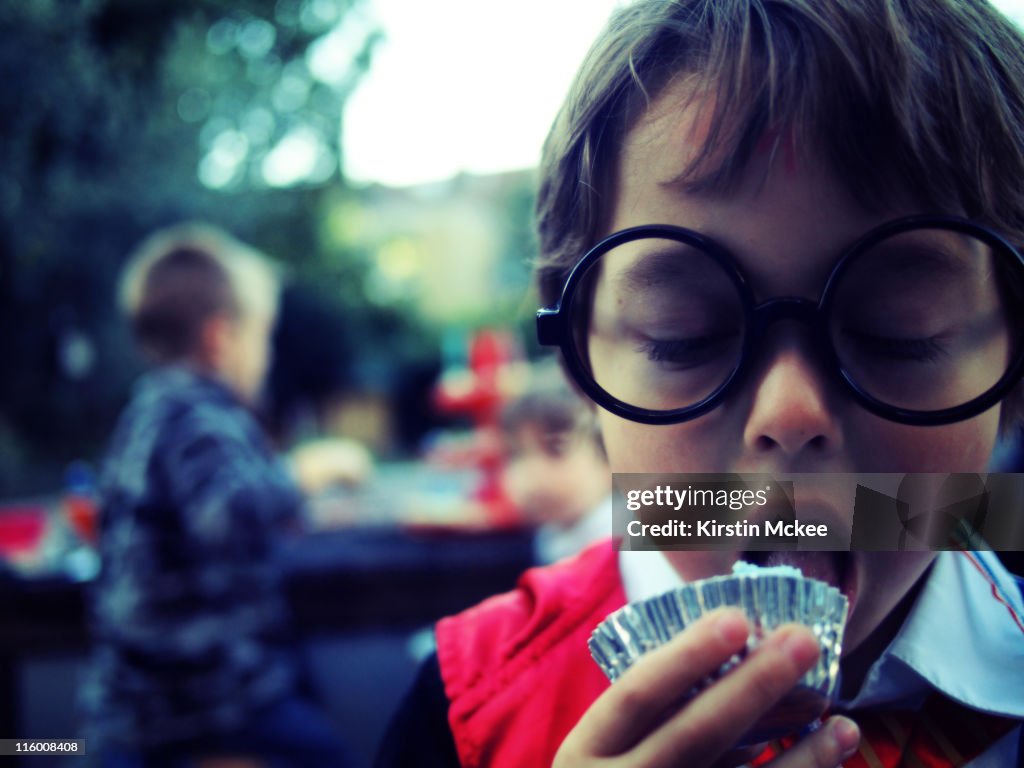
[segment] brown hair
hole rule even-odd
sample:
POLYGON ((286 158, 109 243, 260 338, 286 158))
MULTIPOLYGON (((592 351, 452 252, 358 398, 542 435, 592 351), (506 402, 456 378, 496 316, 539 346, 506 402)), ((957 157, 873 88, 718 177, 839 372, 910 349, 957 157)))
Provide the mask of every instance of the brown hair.
POLYGON ((206 224, 188 223, 161 230, 148 237, 129 258, 122 277, 120 303, 130 321, 134 335, 143 352, 156 361, 165 362, 185 359, 197 351, 203 326, 211 317, 223 314, 235 320, 248 313, 262 312, 272 314, 276 308, 277 280, 266 258, 221 230, 206 224))
MULTIPOLYGON (((725 191, 738 180, 762 137, 791 141, 798 153, 823 157, 865 207, 878 209, 894 191, 907 192, 933 213, 960 213, 994 227, 1016 244, 1024 243, 1024 39, 1014 25, 983 0, 638 0, 616 13, 587 56, 554 123, 543 151, 536 211, 540 250, 537 278, 542 303, 554 305, 570 268, 604 233, 614 190, 614 168, 623 137, 648 104, 678 75, 693 78, 693 95, 710 117, 710 131, 682 179, 693 188, 725 191)), ((1004 405, 1004 416, 1017 417, 1023 405, 1019 386, 1004 405)))
POLYGON ((546 434, 564 434, 576 432, 584 426, 590 424, 590 410, 578 396, 566 387, 563 391, 552 391, 538 390, 528 391, 505 406, 501 414, 501 430, 507 434, 512 434, 527 426, 534 426, 546 434))
POLYGON ((528 426, 536 427, 544 435, 578 437, 591 442, 603 454, 598 426, 591 404, 567 382, 561 370, 556 366, 548 366, 541 364, 532 368, 530 382, 525 390, 503 407, 500 416, 500 428, 507 437, 528 426))

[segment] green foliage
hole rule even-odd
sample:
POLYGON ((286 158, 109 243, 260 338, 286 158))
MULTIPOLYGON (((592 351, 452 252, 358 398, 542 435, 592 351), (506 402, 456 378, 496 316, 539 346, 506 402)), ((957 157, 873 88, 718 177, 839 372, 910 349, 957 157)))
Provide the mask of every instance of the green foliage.
POLYGON ((0 24, 6 32, 0 55, 0 237, 0 498, 55 489, 63 466, 74 457, 97 458, 139 366, 114 305, 114 287, 124 256, 152 229, 181 219, 200 218, 217 223, 287 263, 295 277, 327 285, 322 298, 351 336, 337 343, 354 362, 376 355, 391 336, 408 336, 408 322, 395 311, 369 305, 359 288, 363 267, 348 253, 324 250, 319 219, 328 195, 345 194, 338 161, 339 125, 346 98, 367 65, 379 33, 366 22, 359 3, 348 0, 80 0, 28 0, 0 3, 0 24), (309 52, 331 32, 352 21, 355 43, 344 72, 312 72, 309 52), (278 175, 268 174, 269 157, 285 138, 298 134, 317 149, 313 162, 278 163, 278 175))

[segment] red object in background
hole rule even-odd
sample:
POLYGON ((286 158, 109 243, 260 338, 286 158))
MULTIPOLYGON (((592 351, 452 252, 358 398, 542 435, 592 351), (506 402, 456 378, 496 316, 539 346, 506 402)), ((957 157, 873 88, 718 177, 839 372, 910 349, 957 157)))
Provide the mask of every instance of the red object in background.
POLYGON ((95 500, 90 496, 83 494, 67 494, 63 500, 63 508, 66 519, 71 528, 82 541, 88 544, 95 545, 98 537, 98 512, 95 500))
POLYGON ((508 333, 494 329, 482 329, 472 337, 467 354, 467 370, 461 375, 450 378, 443 378, 435 393, 435 404, 442 413, 468 415, 476 427, 496 425, 505 394, 501 391, 500 376, 503 368, 516 359, 516 347, 508 333))
POLYGON ((60 504, 64 520, 82 542, 89 545, 95 545, 98 538, 98 508, 95 472, 91 464, 83 460, 74 460, 65 469, 64 481, 65 489, 62 495, 60 504))
POLYGON ((519 509, 507 497, 501 482, 500 468, 496 471, 484 471, 482 483, 474 490, 473 498, 484 506, 489 526, 497 528, 506 528, 517 527, 523 524, 523 517, 519 509))
POLYGON ((472 496, 484 508, 488 524, 497 527, 513 526, 522 522, 518 509, 505 496, 500 479, 504 463, 498 440, 493 440, 506 394, 502 389, 501 376, 504 368, 519 359, 518 348, 509 332, 496 329, 482 329, 472 336, 467 353, 467 370, 456 376, 443 377, 434 394, 435 405, 442 413, 468 416, 473 423, 477 438, 474 454, 474 464, 481 472, 481 479, 472 496))
POLYGON ((0 507, 0 557, 10 557, 30 553, 38 547, 43 539, 47 524, 47 511, 45 507, 37 506, 18 506, 16 507, 0 507))

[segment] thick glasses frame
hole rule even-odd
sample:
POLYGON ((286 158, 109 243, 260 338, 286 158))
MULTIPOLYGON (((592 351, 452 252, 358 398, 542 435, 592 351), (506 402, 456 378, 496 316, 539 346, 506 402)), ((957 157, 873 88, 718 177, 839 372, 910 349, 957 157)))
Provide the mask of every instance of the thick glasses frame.
POLYGON ((997 232, 967 219, 941 215, 914 215, 887 222, 868 232, 845 250, 835 265, 817 302, 802 297, 779 297, 757 304, 749 283, 735 256, 725 247, 702 233, 671 225, 645 225, 619 231, 602 239, 577 262, 565 281, 558 304, 538 310, 535 320, 539 344, 560 347, 566 365, 578 386, 602 408, 631 421, 657 425, 681 423, 701 416, 722 404, 744 378, 770 325, 789 318, 808 324, 813 341, 826 368, 865 409, 888 420, 911 425, 942 425, 964 420, 984 412, 1005 397, 1024 373, 1024 343, 1018 343, 1004 374, 989 390, 961 405, 934 411, 911 410, 883 403, 859 386, 842 364, 831 339, 828 328, 837 286, 857 257, 886 238, 918 229, 939 229, 970 235, 990 246, 998 258, 1003 258, 1019 281, 1024 285, 1024 256, 997 232), (595 380, 577 343, 571 316, 574 296, 591 268, 602 256, 620 245, 644 238, 671 240, 696 248, 716 261, 733 283, 743 304, 745 334, 737 366, 715 390, 695 404, 667 411, 646 409, 626 403, 605 391, 595 380))

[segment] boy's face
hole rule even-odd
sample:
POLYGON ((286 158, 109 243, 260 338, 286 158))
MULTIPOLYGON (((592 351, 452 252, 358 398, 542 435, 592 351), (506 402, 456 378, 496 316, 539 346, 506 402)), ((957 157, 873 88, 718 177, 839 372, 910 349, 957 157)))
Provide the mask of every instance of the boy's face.
POLYGON ((609 468, 595 445, 583 436, 571 433, 550 431, 538 424, 527 423, 505 435, 506 466, 502 478, 503 488, 513 503, 537 523, 548 523, 561 527, 568 527, 578 520, 611 492, 609 468))
MULTIPOLYGON (((783 321, 770 329, 752 374, 728 401, 702 418, 672 426, 650 426, 628 421, 600 409, 599 419, 611 466, 614 472, 744 472, 748 473, 869 472, 979 472, 985 469, 998 431, 998 407, 975 418, 942 427, 909 427, 871 415, 825 377, 812 351, 806 326, 783 321)), ((606 233, 645 224, 672 224, 698 231, 729 247, 751 281, 758 302, 783 295, 817 299, 838 255, 861 235, 887 220, 921 211, 907 198, 880 212, 867 212, 855 202, 823 162, 801 162, 783 145, 771 161, 766 152, 755 156, 737 188, 728 194, 693 193, 672 182, 686 166, 694 146, 699 146, 701 126, 696 107, 682 107, 688 94, 685 83, 676 83, 665 91, 626 136, 619 159, 616 194, 606 233)), ((855 553, 846 558, 829 553, 792 553, 808 571, 829 575, 851 597, 851 613, 844 651, 854 650, 911 588, 935 556, 930 553, 855 553)), ((727 571, 742 552, 670 553, 677 570, 689 580, 727 571)), ((595 287, 599 302, 606 274, 595 287)), ((830 511, 850 517, 852 509, 830 511)))

